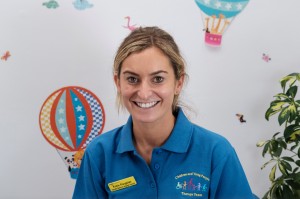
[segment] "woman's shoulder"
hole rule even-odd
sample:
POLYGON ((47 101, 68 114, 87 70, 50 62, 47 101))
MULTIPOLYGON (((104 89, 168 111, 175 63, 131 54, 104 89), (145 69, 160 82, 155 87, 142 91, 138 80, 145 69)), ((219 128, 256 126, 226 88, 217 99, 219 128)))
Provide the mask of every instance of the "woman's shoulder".
POLYGON ((86 150, 90 151, 94 151, 96 148, 96 150, 100 148, 110 148, 114 146, 119 137, 120 132, 123 127, 124 126, 121 126, 103 133, 95 137, 89 144, 86 149, 86 150))
POLYGON ((192 139, 199 142, 203 145, 211 148, 215 148, 216 147, 225 149, 230 150, 233 148, 231 144, 228 140, 227 138, 226 138, 222 135, 213 131, 207 129, 201 126, 194 124, 193 125, 193 133, 194 139, 192 139))

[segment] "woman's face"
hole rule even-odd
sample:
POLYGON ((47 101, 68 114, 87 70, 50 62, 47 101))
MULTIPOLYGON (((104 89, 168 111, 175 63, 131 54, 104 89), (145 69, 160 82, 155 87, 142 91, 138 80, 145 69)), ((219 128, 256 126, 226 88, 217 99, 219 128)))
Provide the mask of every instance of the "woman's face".
POLYGON ((168 57, 159 49, 155 47, 151 47, 137 53, 134 53, 129 56, 123 61, 119 78, 115 74, 114 79, 124 105, 132 116, 134 122, 138 122, 147 123, 172 121, 172 106, 174 95, 180 93, 183 83, 183 76, 178 80, 176 80, 173 68, 168 57))

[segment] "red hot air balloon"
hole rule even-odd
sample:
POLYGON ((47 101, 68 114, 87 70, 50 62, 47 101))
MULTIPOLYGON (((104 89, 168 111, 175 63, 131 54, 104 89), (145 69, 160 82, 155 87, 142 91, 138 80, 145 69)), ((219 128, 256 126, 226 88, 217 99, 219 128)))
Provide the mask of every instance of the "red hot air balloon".
POLYGON ((45 101, 41 109, 39 118, 40 126, 43 135, 48 142, 57 149, 63 160, 68 167, 72 178, 77 178, 77 173, 79 169, 84 150, 89 143, 98 135, 102 133, 105 122, 105 114, 103 106, 99 99, 90 91, 81 87, 71 86, 73 87, 64 87, 52 93, 45 101))

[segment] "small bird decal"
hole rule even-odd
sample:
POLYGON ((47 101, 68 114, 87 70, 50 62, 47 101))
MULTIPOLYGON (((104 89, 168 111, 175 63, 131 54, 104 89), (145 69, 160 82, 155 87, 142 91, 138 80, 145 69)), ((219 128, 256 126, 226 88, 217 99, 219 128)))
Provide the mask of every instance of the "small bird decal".
POLYGON ((47 7, 49 9, 57 9, 55 8, 59 7, 58 1, 57 3, 55 0, 51 0, 47 2, 44 2, 42 5, 47 7))
POLYGON ((247 121, 245 120, 244 119, 244 115, 242 114, 236 114, 236 115, 238 118, 240 122, 240 123, 244 123, 247 121))
POLYGON ((131 20, 130 16, 126 16, 125 19, 127 19, 127 25, 122 27, 129 29, 131 31, 135 30, 137 28, 135 23, 135 25, 130 25, 130 20, 131 20))

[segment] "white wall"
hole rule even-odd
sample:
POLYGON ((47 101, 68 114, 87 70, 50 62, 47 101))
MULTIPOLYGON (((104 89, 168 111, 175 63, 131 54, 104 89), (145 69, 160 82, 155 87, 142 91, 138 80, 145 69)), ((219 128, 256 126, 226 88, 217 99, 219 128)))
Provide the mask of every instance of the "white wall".
POLYGON ((0 59, 0 155, 1 159, 0 170, 0 198, 40 199, 71 198, 75 181, 70 179, 65 166, 54 148, 45 140, 40 131, 38 122, 39 112, 43 103, 52 92, 62 87, 74 85, 86 88, 95 93, 103 103, 106 114, 105 132, 125 122, 127 114, 118 115, 114 105, 115 93, 111 74, 114 54, 119 43, 130 32, 122 26, 126 23, 124 17, 130 15, 134 24, 145 26, 157 25, 170 32, 177 41, 188 64, 189 81, 184 92, 184 101, 196 111, 197 115, 191 115, 192 121, 225 136, 235 148, 240 158, 254 193, 262 197, 269 187, 268 175, 270 167, 261 171, 260 167, 266 160, 261 157, 261 149, 255 146, 257 141, 269 137, 279 130, 275 119, 270 122, 265 121, 264 114, 274 94, 280 91, 278 80, 289 73, 299 72, 300 32, 299 23, 300 11, 300 0, 251 0, 246 8, 231 24, 223 37, 222 47, 217 49, 205 46, 202 18, 199 9, 193 0, 154 0, 150 1, 132 0, 89 0, 94 6, 90 9, 79 11, 74 8, 71 0, 58 0, 59 8, 50 10, 41 4, 47 0, 32 1, 11 0, 1 2, 0 11, 0 56, 8 49, 12 56, 5 62, 0 59), (247 122, 242 124, 236 118, 235 113, 243 113, 247 122), (272 60, 268 63, 262 60, 262 53, 270 54, 272 60))

